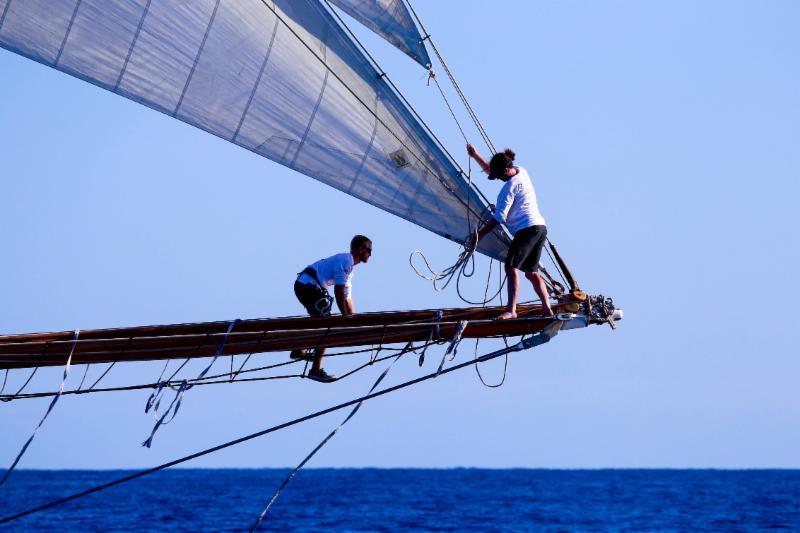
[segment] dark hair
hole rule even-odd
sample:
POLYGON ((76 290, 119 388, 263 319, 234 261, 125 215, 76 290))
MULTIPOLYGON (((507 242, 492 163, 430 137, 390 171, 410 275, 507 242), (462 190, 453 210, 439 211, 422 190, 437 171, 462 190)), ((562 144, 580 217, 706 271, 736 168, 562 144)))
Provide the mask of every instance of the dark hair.
POLYGON ((507 148, 502 152, 499 152, 493 155, 489 164, 491 175, 498 175, 502 174, 503 170, 513 163, 515 157, 515 153, 511 149, 507 148))
POLYGON ((363 235, 357 235, 352 238, 350 245, 350 249, 352 252, 360 250, 362 247, 368 243, 371 243, 371 240, 367 237, 363 235))

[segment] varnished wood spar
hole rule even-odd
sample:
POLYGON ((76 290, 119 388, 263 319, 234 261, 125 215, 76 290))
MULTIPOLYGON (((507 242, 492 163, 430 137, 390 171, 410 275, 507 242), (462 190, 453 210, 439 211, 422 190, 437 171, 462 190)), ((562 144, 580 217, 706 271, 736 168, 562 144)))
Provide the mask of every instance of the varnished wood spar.
MULTIPOLYGON (((348 326, 380 325, 390 323, 428 321, 435 319, 437 310, 412 310, 383 312, 361 313, 349 316, 336 315, 327 317, 289 317, 241 320, 233 329, 237 332, 254 332, 348 326)), ((230 321, 217 321, 213 322, 142 326, 123 328, 80 330, 80 340, 86 340, 164 336, 223 333, 227 331, 230 321)), ((73 331, 19 334, 0 336, 0 345, 14 343, 72 341, 73 331)), ((476 320, 496 317, 504 310, 500 307, 449 309, 442 310, 442 320, 476 320)), ((541 314, 541 307, 532 305, 518 306, 517 312, 520 317, 541 314)))
MULTIPOLYGON (((347 347, 429 340, 433 326, 432 322, 317 327, 321 321, 335 322, 328 318, 324 319, 299 318, 290 320, 306 322, 306 329, 293 329, 234 332, 228 335, 222 354, 227 355, 289 350, 294 348, 335 347, 347 347)), ((73 356, 73 364, 119 361, 141 361, 176 358, 205 357, 215 354, 224 333, 182 335, 79 340, 73 356)), ((26 343, 15 342, 0 345, 0 368, 24 368, 36 366, 63 365, 73 343, 69 341, 38 341, 26 343)), ((534 308, 525 310, 529 317, 506 321, 483 319, 471 320, 464 333, 467 338, 530 334, 539 331, 552 321, 535 317, 534 308)), ((447 339, 454 335, 459 320, 445 320, 439 323, 440 338, 447 339)), ((499 309, 492 309, 472 315, 485 314, 496 315, 499 309)))

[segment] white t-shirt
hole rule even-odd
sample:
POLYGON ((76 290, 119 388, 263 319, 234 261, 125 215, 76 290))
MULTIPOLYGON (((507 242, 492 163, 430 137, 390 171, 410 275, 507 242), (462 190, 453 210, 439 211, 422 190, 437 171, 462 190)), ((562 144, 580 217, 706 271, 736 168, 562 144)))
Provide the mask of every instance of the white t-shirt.
MULTIPOLYGON (((352 274, 354 265, 352 253, 347 252, 334 255, 311 264, 309 267, 315 270, 319 279, 323 286, 343 285, 345 288, 345 296, 349 296, 350 291, 352 284, 352 274)), ((312 284, 316 284, 315 280, 307 274, 303 273, 297 278, 301 283, 312 284)))
POLYGON ((495 210, 494 217, 499 223, 505 223, 512 235, 518 231, 536 225, 545 225, 545 221, 539 210, 535 192, 527 171, 521 167, 517 167, 517 173, 505 182, 499 193, 495 210))

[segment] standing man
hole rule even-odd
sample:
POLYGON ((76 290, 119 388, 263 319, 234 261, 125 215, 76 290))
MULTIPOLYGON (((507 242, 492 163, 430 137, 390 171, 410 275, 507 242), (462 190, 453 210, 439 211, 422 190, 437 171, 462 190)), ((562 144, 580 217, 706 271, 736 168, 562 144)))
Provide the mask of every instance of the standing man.
MULTIPOLYGON (((333 300, 326 287, 333 285, 336 303, 342 315, 351 315, 355 312, 351 294, 353 267, 360 263, 367 263, 372 254, 372 241, 363 235, 355 235, 351 241, 349 253, 341 253, 318 261, 308 266, 299 274, 294 286, 295 294, 310 316, 330 316, 333 300)), ((317 348, 312 355, 304 350, 292 350, 290 357, 294 359, 313 359, 312 367, 308 374, 308 378, 325 383, 335 381, 336 377, 325 372, 322 368, 322 359, 325 352, 325 348, 317 348)))
POLYGON ((500 223, 505 223, 513 237, 505 263, 508 285, 508 301, 506 310, 498 319, 507 319, 516 318, 516 306, 519 288, 519 281, 517 270, 523 271, 541 300, 545 311, 549 316, 553 314, 546 285, 538 271, 542 248, 546 240, 547 230, 544 219, 539 210, 535 192, 526 169, 512 165, 516 155, 509 149, 496 153, 488 163, 475 149, 472 145, 467 144, 467 152, 489 176, 490 180, 499 179, 505 182, 499 193, 493 218, 480 228, 476 236, 472 235, 470 245, 473 247, 500 223))

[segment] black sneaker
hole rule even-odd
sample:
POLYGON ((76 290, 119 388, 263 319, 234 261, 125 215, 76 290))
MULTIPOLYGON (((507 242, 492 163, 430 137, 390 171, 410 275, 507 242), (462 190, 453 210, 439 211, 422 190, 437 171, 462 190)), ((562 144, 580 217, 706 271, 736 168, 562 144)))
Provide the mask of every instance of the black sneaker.
POLYGON ((320 382, 324 383, 328 383, 336 381, 336 377, 327 373, 322 369, 318 371, 310 371, 307 376, 310 379, 320 382))
POLYGON ((301 349, 299 350, 292 350, 290 353, 290 359, 297 360, 313 361, 313 354, 310 350, 301 349))

